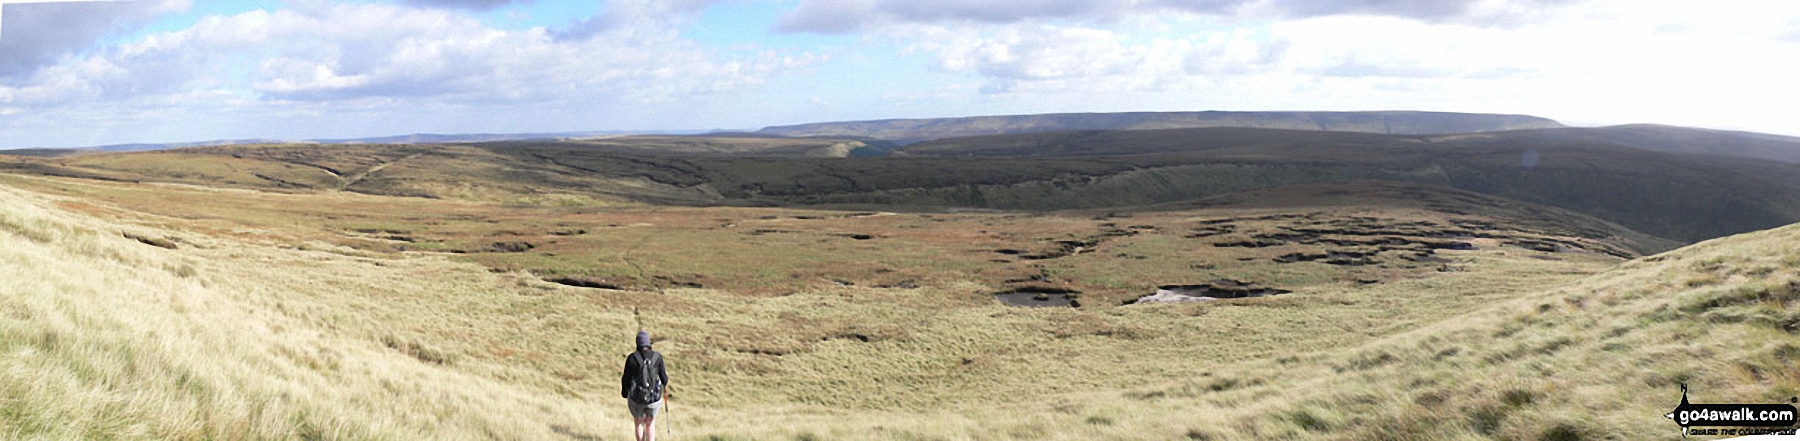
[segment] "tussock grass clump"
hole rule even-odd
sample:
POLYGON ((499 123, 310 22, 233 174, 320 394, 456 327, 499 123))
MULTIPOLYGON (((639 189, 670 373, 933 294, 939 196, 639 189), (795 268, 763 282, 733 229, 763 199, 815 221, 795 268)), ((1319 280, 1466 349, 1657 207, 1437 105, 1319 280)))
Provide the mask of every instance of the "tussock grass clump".
POLYGON ((1210 432, 1199 429, 1188 429, 1182 436, 1183 439, 1194 441, 1210 441, 1218 438, 1210 432))
POLYGON ((1685 287, 1694 288, 1707 286, 1717 284, 1721 282, 1721 276, 1713 273, 1706 273, 1689 277, 1684 283, 1685 287))
POLYGON ((42 243, 53 242, 58 236, 58 229, 48 222, 40 218, 30 217, 9 210, 0 212, 0 231, 18 235, 35 242, 42 243))
POLYGON ((1280 414, 1279 418, 1292 424, 1307 432, 1328 432, 1341 423, 1336 421, 1337 417, 1329 412, 1320 409, 1303 407, 1280 414))
POLYGON ((1509 389, 1502 395, 1501 402, 1511 407, 1519 407, 1533 403, 1536 398, 1536 394, 1530 390, 1522 389, 1509 389))
POLYGON ((453 363, 455 357, 442 351, 429 347, 417 341, 403 341, 393 336, 382 336, 382 343, 387 347, 411 356, 423 362, 441 365, 453 363))
POLYGON ((1750 323, 1769 327, 1791 333, 1800 332, 1800 280, 1752 282, 1730 288, 1705 290, 1682 297, 1659 317, 1670 320, 1676 317, 1695 317, 1713 323, 1750 323))
POLYGON ((1541 441, 1580 441, 1588 438, 1583 434, 1584 430, 1581 426, 1573 423, 1563 422, 1545 428, 1537 439, 1541 441))

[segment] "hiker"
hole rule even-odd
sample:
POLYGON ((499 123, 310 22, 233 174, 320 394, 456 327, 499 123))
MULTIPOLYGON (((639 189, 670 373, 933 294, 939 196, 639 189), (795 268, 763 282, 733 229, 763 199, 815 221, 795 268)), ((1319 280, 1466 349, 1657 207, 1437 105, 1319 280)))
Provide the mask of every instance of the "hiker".
POLYGON ((628 407, 635 421, 634 433, 637 441, 654 441, 654 422, 659 410, 663 407, 663 400, 669 382, 661 353, 652 350, 650 337, 647 332, 640 331, 636 337, 636 350, 627 356, 622 379, 622 396, 628 400, 628 407))

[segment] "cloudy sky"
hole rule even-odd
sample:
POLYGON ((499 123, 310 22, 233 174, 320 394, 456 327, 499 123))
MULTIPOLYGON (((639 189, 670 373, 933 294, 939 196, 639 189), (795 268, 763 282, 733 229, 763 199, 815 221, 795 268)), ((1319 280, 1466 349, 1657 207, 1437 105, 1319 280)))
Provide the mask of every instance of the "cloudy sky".
POLYGON ((244 138, 305 139, 423 133, 499 133, 610 130, 740 129, 815 121, 1060 112, 1216 110, 1422 110, 1532 114, 1583 125, 1647 122, 1800 135, 1800 2, 1786 0, 1713 2, 1620 0, 483 0, 328 1, 324 0, 142 0, 104 3, 20 3, 0 9, 0 149, 244 138))

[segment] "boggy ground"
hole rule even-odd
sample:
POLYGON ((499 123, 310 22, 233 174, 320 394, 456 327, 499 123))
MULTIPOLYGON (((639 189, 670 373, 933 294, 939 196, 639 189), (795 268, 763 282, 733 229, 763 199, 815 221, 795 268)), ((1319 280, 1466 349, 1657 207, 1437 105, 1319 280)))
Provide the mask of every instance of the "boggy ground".
POLYGON ((987 285, 993 293, 1048 291, 1075 299, 1075 305, 1119 305, 1156 291, 1157 286, 1240 280, 1285 290, 1374 284, 1464 270, 1463 263, 1439 254, 1443 251, 1536 249, 1538 259, 1561 259, 1563 254, 1632 257, 1639 250, 1667 246, 1624 229, 1573 213, 1446 190, 1381 182, 1339 186, 1329 192, 1307 188, 1221 197, 1192 206, 1133 211, 1075 211, 1040 213, 964 212, 895 213, 879 211, 720 207, 543 207, 373 196, 344 192, 287 194, 159 184, 85 183, 18 177, 13 182, 82 197, 64 202, 67 207, 105 213, 85 199, 128 211, 204 221, 215 232, 235 232, 241 225, 269 228, 266 239, 291 245, 310 240, 381 254, 435 254, 574 287, 650 291, 674 288, 711 288, 749 296, 770 296, 847 286, 903 290, 965 282, 987 285))
POLYGON ((678 381, 670 417, 677 439, 1141 439, 1244 439, 1269 437, 1583 439, 1679 436, 1641 396, 1685 380, 1726 397, 1775 399, 1797 387, 1791 366, 1800 349, 1780 344, 1795 324, 1793 227, 1752 239, 1733 239, 1618 266, 1630 248, 1619 239, 1515 230, 1496 216, 1396 207, 1169 207, 1130 212, 990 213, 904 213, 746 208, 538 208, 340 193, 293 194, 36 177, 0 177, 7 280, 5 303, 5 432, 10 436, 68 436, 615 439, 630 427, 611 380, 641 313, 678 381), (1222 278, 1293 291, 1260 298, 1167 305, 1122 305, 1163 285, 1208 283, 1222 278), (1029 286, 1079 291, 1080 307, 1019 308, 1001 305, 992 294, 1029 286), (548 282, 561 277, 609 284, 619 290, 548 282))

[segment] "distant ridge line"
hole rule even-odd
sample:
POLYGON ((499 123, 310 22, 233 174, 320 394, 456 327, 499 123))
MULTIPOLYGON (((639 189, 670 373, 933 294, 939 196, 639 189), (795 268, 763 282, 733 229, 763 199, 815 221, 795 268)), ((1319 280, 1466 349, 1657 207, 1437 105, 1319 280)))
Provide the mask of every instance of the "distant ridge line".
POLYGON ((1527 115, 1412 111, 1188 111, 1171 112, 1064 113, 828 122, 765 127, 757 133, 787 136, 853 136, 909 142, 969 136, 1073 130, 1133 130, 1220 127, 1235 127, 1415 135, 1431 135, 1567 127, 1551 119, 1527 115))

